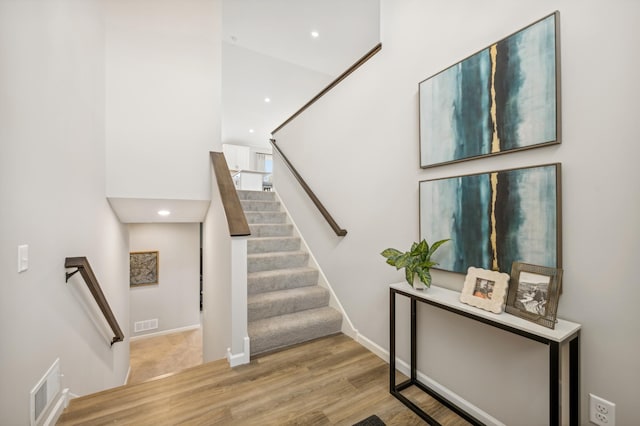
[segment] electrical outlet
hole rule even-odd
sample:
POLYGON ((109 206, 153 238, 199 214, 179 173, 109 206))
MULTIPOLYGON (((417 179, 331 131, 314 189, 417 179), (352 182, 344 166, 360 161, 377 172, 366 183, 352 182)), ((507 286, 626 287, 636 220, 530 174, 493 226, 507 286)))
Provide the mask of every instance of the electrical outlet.
POLYGON ((592 394, 589 394, 589 421, 597 425, 604 426, 615 426, 615 404, 592 394))

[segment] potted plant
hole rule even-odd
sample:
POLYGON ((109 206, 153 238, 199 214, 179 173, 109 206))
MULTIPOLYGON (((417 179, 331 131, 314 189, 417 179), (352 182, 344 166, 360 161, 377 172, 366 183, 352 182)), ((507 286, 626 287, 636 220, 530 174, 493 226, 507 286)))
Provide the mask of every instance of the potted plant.
POLYGON ((393 248, 388 248, 381 252, 381 255, 387 259, 385 262, 394 267, 398 270, 404 267, 406 280, 409 284, 418 289, 429 288, 432 280, 430 272, 430 268, 438 264, 438 263, 431 260, 431 257, 439 247, 451 239, 446 239, 435 242, 430 247, 425 238, 422 241, 413 243, 410 250, 405 253, 393 248), (424 284, 425 287, 413 285, 416 277, 424 284))

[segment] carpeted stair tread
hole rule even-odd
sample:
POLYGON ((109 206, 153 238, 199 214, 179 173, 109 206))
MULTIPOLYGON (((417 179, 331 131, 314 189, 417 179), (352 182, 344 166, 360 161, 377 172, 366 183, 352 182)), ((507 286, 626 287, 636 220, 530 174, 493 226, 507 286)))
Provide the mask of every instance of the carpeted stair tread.
POLYGON ((249 224, 250 231, 253 238, 265 237, 286 236, 293 236, 293 225, 286 223, 280 224, 249 224))
POLYGON ((287 216, 286 212, 280 211, 246 211, 245 216, 249 224, 279 224, 286 223, 287 216))
POLYGON ((309 257, 309 254, 305 251, 300 250, 296 251, 247 254, 247 269, 248 273, 270 270, 295 268, 307 266, 309 257))
POLYGON ((317 285, 319 273, 317 269, 310 267, 301 267, 299 268, 293 268, 274 270, 261 271, 248 273, 248 293, 251 294, 303 287, 317 285))
POLYGON ((322 337, 340 332, 342 321, 342 314, 330 307, 323 307, 265 319, 249 322, 248 330, 251 341, 251 354, 254 355, 322 337))
POLYGON ((294 228, 283 209, 275 193, 258 191, 237 191, 252 234, 247 241, 248 328, 252 355, 267 352, 321 337, 341 332, 342 314, 329 306, 330 296, 328 290, 318 285, 319 272, 315 267, 309 266, 309 255, 300 238, 294 235, 294 228))
POLYGON ((300 238, 288 236, 283 237, 273 237, 249 238, 247 242, 247 248, 248 254, 252 254, 272 252, 300 251, 300 238))
POLYGON ((271 201, 275 200, 275 193, 266 191, 258 191, 242 190, 238 190, 237 192, 240 200, 260 200, 271 201))
POLYGON ((280 211, 280 204, 278 201, 264 200, 240 200, 242 207, 245 212, 254 211, 280 211))
POLYGON ((290 314, 295 312, 318 308, 325 306, 329 303, 329 294, 328 290, 318 285, 298 288, 255 294, 248 295, 248 320, 253 321, 276 316, 290 314))

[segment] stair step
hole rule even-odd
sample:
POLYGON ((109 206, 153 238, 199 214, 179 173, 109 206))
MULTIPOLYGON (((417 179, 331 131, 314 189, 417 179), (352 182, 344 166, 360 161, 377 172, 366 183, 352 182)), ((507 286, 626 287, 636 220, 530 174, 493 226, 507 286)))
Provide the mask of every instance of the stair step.
POLYGON ((271 201, 275 200, 275 193, 267 191, 256 191, 242 190, 238 190, 237 193, 240 200, 262 200, 271 201))
POLYGON ((290 289, 265 293, 248 295, 248 321, 253 321, 297 312, 327 306, 329 302, 329 294, 328 290, 318 285, 314 286, 290 289))
POLYGON ((248 254, 275 252, 296 251, 300 250, 300 238, 296 237, 265 237, 261 238, 248 238, 247 245, 248 254))
POLYGON ((294 251, 290 252, 279 252, 265 253, 249 254, 247 257, 247 273, 271 270, 282 269, 297 268, 307 266, 309 257, 308 253, 304 251, 294 251))
POLYGON ((265 237, 288 236, 293 236, 293 225, 289 224, 250 224, 249 226, 251 233, 252 237, 265 237))
POLYGON ((251 342, 251 355, 254 355, 322 337, 340 332, 342 323, 342 314, 330 307, 316 308, 285 315, 253 321, 248 324, 248 331, 251 342))
POLYGON ((301 267, 303 268, 282 269, 278 270, 264 271, 248 273, 248 294, 254 294, 287 289, 304 287, 317 285, 319 273, 317 269, 310 267, 301 267))
POLYGON ((249 224, 279 224, 286 223, 287 216, 286 212, 278 211, 246 211, 245 214, 247 220, 249 224))
POLYGON ((250 200, 241 200, 242 207, 245 212, 252 211, 280 211, 280 203, 277 201, 250 200))

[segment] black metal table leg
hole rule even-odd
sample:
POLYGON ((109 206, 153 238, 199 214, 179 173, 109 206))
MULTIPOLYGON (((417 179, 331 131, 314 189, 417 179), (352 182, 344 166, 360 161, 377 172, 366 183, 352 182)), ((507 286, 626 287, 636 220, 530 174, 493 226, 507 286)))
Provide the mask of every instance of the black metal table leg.
POLYGON ((395 325, 395 297, 396 293, 391 288, 390 293, 390 353, 389 357, 390 371, 389 377, 390 383, 390 391, 392 394, 395 393, 395 387, 396 389, 395 380, 396 362, 395 325))
POLYGON ((549 397, 550 399, 549 404, 550 413, 549 422, 550 426, 556 426, 561 423, 560 414, 560 379, 559 374, 560 370, 559 353, 559 342, 549 342, 549 349, 550 353, 549 364, 549 397))
POLYGON ((578 426, 580 423, 580 387, 579 383, 580 369, 579 338, 579 331, 574 338, 570 341, 569 348, 569 361, 570 365, 569 372, 569 404, 570 426, 578 426))
POLYGON ((417 381, 417 332, 416 307, 417 303, 415 298, 411 298, 411 362, 411 369, 410 373, 411 375, 410 379, 413 384, 417 381))

